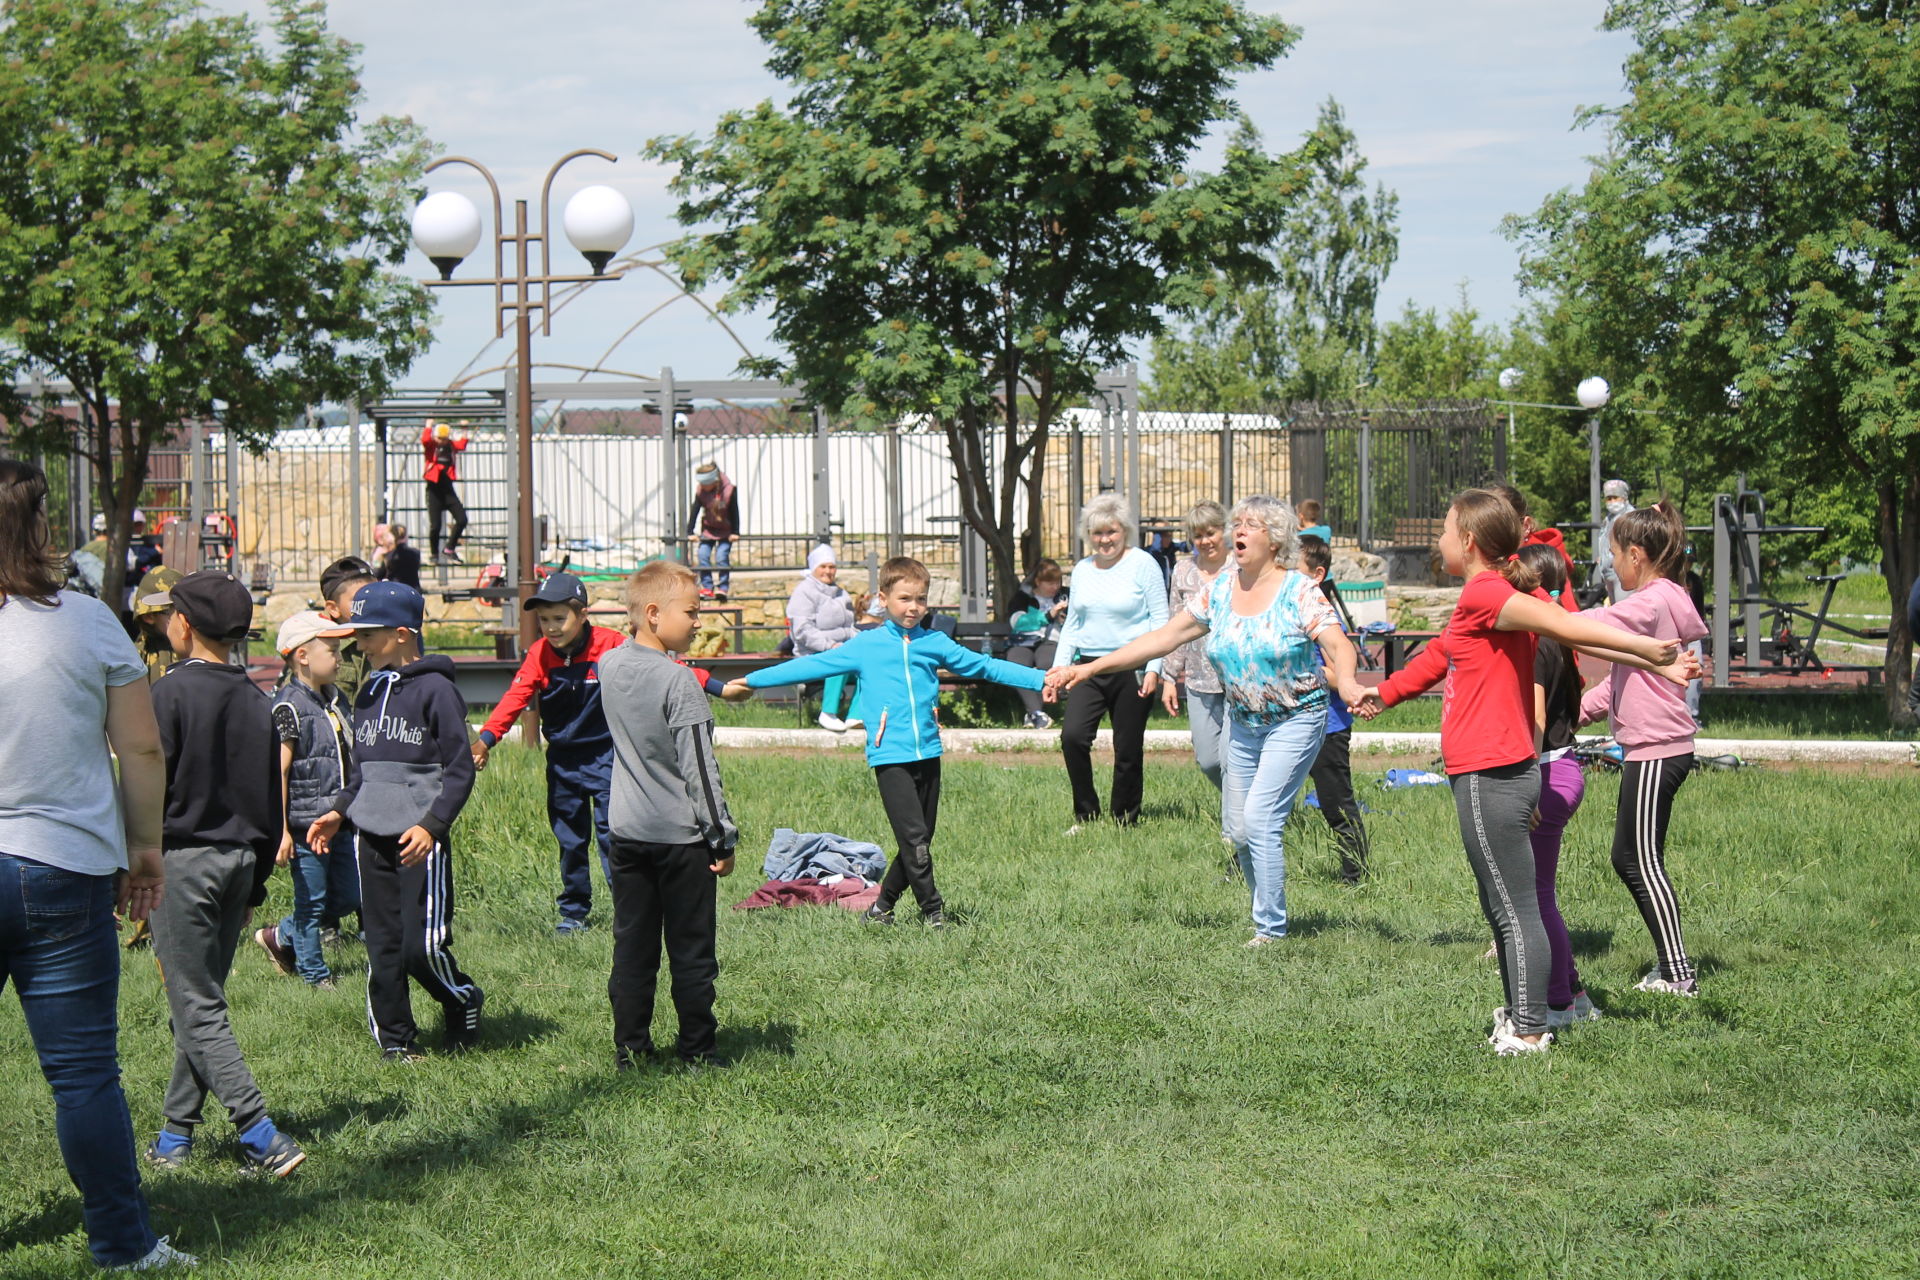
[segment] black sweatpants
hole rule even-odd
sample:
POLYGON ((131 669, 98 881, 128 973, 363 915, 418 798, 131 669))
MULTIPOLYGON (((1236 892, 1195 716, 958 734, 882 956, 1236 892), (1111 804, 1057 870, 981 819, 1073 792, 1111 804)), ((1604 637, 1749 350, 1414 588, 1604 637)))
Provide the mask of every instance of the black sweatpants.
POLYGON ((935 832, 940 793, 941 760, 936 757, 919 761, 875 766, 874 773, 884 808, 896 838, 897 854, 884 877, 877 906, 888 911, 910 886, 923 915, 944 911, 943 901, 934 881, 930 846, 935 832))
POLYGON ((1320 813, 1329 825, 1340 857, 1342 877, 1352 882, 1361 878, 1367 870, 1368 839, 1359 804, 1353 790, 1350 763, 1351 728, 1326 734, 1310 772, 1316 791, 1320 813))
POLYGON ((675 845, 627 840, 614 836, 609 862, 614 915, 613 961, 608 990, 612 1007, 616 1053, 634 1058, 653 1052, 651 1029, 663 939, 670 973, 671 994, 680 1025, 675 1051, 682 1060, 695 1061, 715 1054, 717 1021, 713 1012, 717 974, 715 873, 709 867, 722 855, 703 843, 675 845))
POLYGON ((1111 715, 1114 767, 1109 810, 1115 821, 1128 825, 1138 820, 1143 791, 1144 733, 1154 699, 1139 696, 1143 677, 1140 671, 1109 672, 1090 678, 1069 692, 1063 718, 1062 751, 1071 786, 1076 821, 1085 821, 1100 817, 1101 807, 1094 780, 1091 752, 1100 721, 1111 715))
POLYGON ((1680 983, 1697 976, 1684 944, 1677 898, 1664 864, 1664 847, 1675 794, 1692 770, 1694 757, 1690 754, 1624 763, 1611 858, 1613 867, 1633 897, 1654 942, 1662 978, 1680 983))
POLYGON ((438 841, 426 858, 410 867, 400 864, 397 837, 361 832, 358 841, 362 896, 360 910, 369 967, 368 994, 369 1028, 383 1050, 414 1045, 418 1032, 411 1007, 409 977, 442 1005, 449 1028, 471 1029, 477 1022, 483 991, 460 967, 450 949, 454 896, 450 844, 438 841))
POLYGON ((430 549, 436 560, 440 552, 443 517, 451 514, 452 524, 447 540, 448 550, 456 549, 468 525, 466 511, 453 480, 444 478, 438 481, 428 482, 426 486, 430 549))

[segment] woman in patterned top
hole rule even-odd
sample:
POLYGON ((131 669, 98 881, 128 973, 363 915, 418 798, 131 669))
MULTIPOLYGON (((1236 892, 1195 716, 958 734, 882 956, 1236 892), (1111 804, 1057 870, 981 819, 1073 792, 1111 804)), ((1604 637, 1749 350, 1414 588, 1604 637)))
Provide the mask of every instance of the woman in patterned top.
POLYGON ((1285 824, 1325 734, 1328 688, 1315 647, 1326 655, 1336 695, 1351 703, 1363 695, 1354 677, 1355 652, 1331 607, 1312 581, 1293 567, 1298 557, 1297 518, 1288 503, 1260 495, 1236 504, 1229 521, 1234 572, 1218 574, 1205 596, 1197 596, 1162 627, 1097 660, 1050 673, 1049 692, 1070 687, 1105 671, 1129 669, 1205 635, 1205 654, 1221 680, 1231 721, 1225 788, 1226 816, 1242 871, 1252 892, 1254 936, 1248 947, 1261 947, 1286 935, 1283 835, 1285 824))

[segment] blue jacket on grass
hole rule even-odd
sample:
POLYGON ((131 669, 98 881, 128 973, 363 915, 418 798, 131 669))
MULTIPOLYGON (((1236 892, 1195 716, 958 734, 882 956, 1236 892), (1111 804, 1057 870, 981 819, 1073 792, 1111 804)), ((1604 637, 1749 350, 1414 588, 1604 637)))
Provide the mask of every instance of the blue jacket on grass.
POLYGON ((939 692, 939 672, 942 667, 958 675, 1036 691, 1044 688, 1044 672, 982 655, 942 633, 921 627, 905 631, 890 619, 880 626, 860 633, 835 648, 759 670, 745 677, 753 689, 803 683, 836 675, 857 674, 861 684, 860 707, 867 735, 866 758, 870 766, 906 763, 940 756, 942 749, 935 713, 939 692))

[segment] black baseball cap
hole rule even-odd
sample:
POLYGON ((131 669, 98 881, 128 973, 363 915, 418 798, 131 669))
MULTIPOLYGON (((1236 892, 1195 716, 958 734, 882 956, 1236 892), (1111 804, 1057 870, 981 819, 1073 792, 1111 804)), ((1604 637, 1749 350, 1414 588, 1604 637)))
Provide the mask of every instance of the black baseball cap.
POLYGON ((576 576, 562 572, 555 572, 543 580, 533 595, 523 603, 523 611, 529 611, 541 604, 556 604, 569 603, 585 606, 590 598, 584 585, 576 576))
POLYGON ((170 604, 196 632, 211 640, 230 643, 243 639, 251 628, 254 606, 252 596, 245 584, 231 574, 217 571, 200 571, 184 576, 166 592, 141 598, 139 604, 160 607, 170 604))
POLYGON ((325 568, 320 577, 320 586, 323 599, 332 600, 342 582, 354 579, 378 579, 378 573, 365 559, 350 555, 337 560, 325 568))

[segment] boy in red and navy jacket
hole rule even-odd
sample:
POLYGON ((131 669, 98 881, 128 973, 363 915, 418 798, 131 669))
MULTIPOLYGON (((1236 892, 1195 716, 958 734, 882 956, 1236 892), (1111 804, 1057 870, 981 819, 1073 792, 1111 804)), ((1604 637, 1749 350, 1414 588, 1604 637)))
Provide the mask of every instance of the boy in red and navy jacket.
POLYGON ((586 929, 592 893, 589 850, 597 835, 603 873, 607 871, 611 842, 608 825, 613 744, 602 706, 598 663, 603 655, 626 641, 625 634, 586 621, 587 591, 578 578, 562 572, 550 575, 522 608, 533 611, 543 638, 536 641, 471 749, 476 768, 484 768, 490 751, 537 694, 541 732, 546 744, 549 818, 560 849, 562 889, 557 898, 560 934, 586 929))

